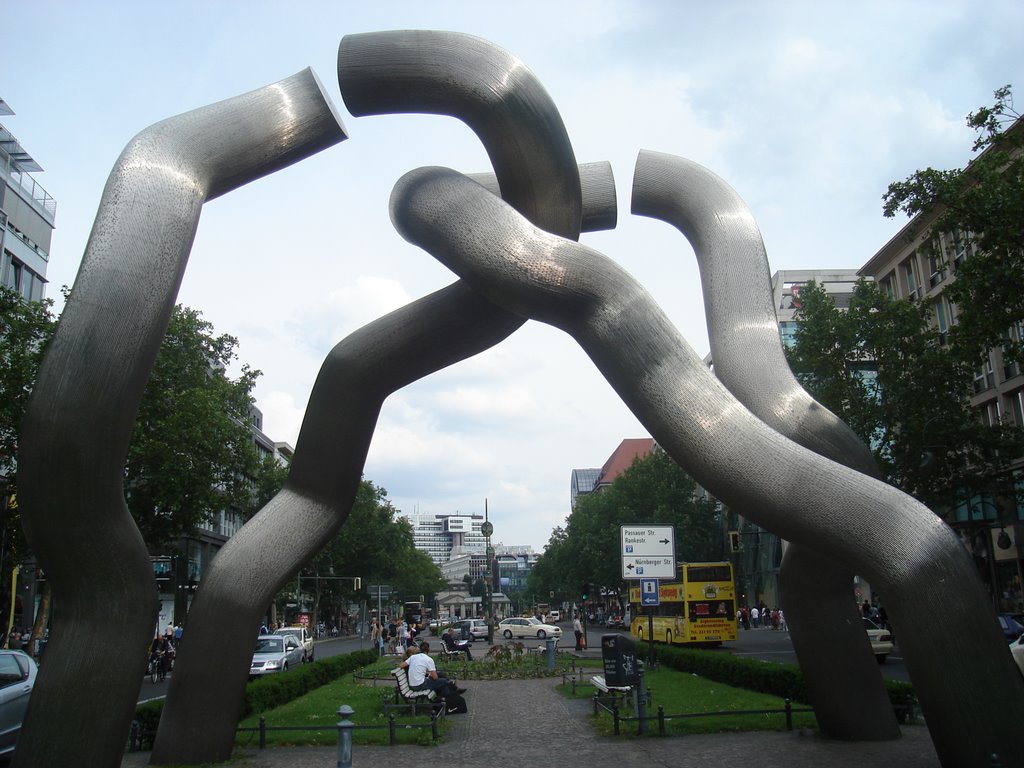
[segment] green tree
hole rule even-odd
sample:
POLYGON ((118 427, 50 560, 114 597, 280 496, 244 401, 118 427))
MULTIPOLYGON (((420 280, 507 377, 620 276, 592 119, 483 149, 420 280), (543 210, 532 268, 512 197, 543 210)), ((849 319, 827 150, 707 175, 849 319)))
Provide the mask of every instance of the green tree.
POLYGON ((921 214, 921 228, 934 253, 943 237, 954 237, 974 245, 974 253, 952 265, 956 278, 945 290, 945 295, 958 307, 958 322, 951 330, 953 347, 972 362, 980 361, 990 348, 1003 345, 1005 358, 1024 364, 1024 339, 1020 325, 1024 317, 1024 187, 1024 123, 1013 107, 1010 85, 994 91, 995 103, 970 114, 966 123, 978 133, 973 149, 978 154, 966 168, 943 171, 929 168, 917 171, 903 181, 890 184, 883 198, 883 212, 888 218, 902 212, 912 217, 921 214))
POLYGON ((581 584, 588 583, 616 594, 621 603, 625 584, 621 574, 620 525, 674 525, 677 560, 696 562, 721 559, 724 554, 724 533, 715 503, 695 499, 696 483, 664 451, 656 450, 644 458, 637 460, 606 489, 598 493, 579 497, 564 529, 557 529, 530 579, 530 590, 545 595, 549 590, 578 599, 581 584))
POLYGON ((954 352, 931 322, 931 305, 891 299, 874 284, 862 280, 856 285, 847 311, 840 311, 822 287, 811 282, 802 289, 794 347, 786 351, 791 367, 803 386, 820 402, 844 420, 873 451, 884 479, 936 509, 952 505, 976 492, 982 492, 1024 447, 1020 430, 999 425, 986 428, 968 401, 973 375, 970 363, 954 352))
MULTIPOLYGON (((52 301, 26 302, 16 291, 0 286, 0 516, 0 585, 4 584, 10 569, 7 565, 22 562, 26 553, 26 546, 17 505, 17 456, 20 427, 29 395, 34 385, 39 364, 55 324, 51 313, 52 301)), ((5 596, 9 594, 9 589, 1 587, 5 596)))
POLYGON ((430 601, 445 585, 441 571, 426 553, 416 549, 411 524, 405 519, 397 516, 397 511, 388 499, 386 490, 364 479, 360 483, 350 512, 339 532, 332 538, 303 571, 302 589, 313 589, 316 574, 346 577, 340 580, 322 579, 314 599, 315 613, 319 614, 325 611, 333 615, 344 605, 364 598, 369 584, 389 584, 396 588, 403 600, 418 600, 421 594, 430 601), (354 591, 349 577, 359 577, 364 585, 358 592, 354 591))
POLYGON ((202 319, 200 312, 178 305, 174 310, 141 403, 127 457, 124 482, 127 504, 148 546, 155 551, 194 531, 222 510, 231 510, 246 519, 257 510, 257 475, 261 465, 248 425, 252 389, 260 373, 244 365, 238 378, 233 380, 225 372, 236 357, 237 340, 229 335, 214 335, 212 325, 202 319))

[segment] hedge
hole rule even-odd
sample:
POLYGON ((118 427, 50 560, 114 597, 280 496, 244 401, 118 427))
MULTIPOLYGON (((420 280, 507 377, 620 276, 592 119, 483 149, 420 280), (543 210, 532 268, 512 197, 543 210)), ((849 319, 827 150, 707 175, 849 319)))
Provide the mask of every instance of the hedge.
MULTIPOLYGON (((300 697, 351 672, 374 663, 380 657, 375 650, 361 650, 324 659, 295 668, 285 675, 274 675, 258 678, 249 682, 246 687, 243 705, 242 718, 269 710, 300 697)), ((143 732, 155 734, 162 712, 164 700, 153 700, 140 705, 136 709, 135 719, 140 722, 143 732)))
MULTIPOLYGON (((667 646, 658 646, 658 661, 670 668, 702 676, 715 681, 800 702, 808 702, 809 698, 803 674, 796 664, 767 662, 720 652, 667 646)), ((917 706, 913 685, 900 681, 886 680, 885 684, 890 699, 901 723, 906 716, 908 706, 917 706)))

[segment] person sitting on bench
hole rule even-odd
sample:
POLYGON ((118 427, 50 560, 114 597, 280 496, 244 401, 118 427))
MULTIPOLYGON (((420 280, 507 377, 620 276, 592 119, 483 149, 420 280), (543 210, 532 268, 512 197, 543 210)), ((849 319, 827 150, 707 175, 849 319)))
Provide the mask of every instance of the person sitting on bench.
POLYGON ((456 687, 446 678, 439 676, 433 659, 429 656, 429 644, 425 642, 420 644, 420 652, 414 653, 399 664, 407 670, 410 688, 415 691, 428 689, 436 691, 438 695, 444 698, 454 692, 459 694, 464 693, 465 689, 456 687))
POLYGON ((449 653, 465 652, 467 661, 471 661, 472 657, 470 649, 470 644, 466 641, 460 641, 456 639, 454 628, 449 628, 442 638, 445 647, 449 653))

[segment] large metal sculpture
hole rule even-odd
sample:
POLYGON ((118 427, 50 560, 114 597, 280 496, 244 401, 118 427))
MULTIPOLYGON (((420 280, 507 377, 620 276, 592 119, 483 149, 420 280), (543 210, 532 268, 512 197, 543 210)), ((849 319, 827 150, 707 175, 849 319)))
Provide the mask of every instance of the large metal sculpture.
POLYGON ((1010 657, 972 563, 949 528, 928 509, 896 489, 829 460, 790 441, 752 414, 710 373, 645 291, 622 269, 593 250, 538 230, 472 181, 446 168, 411 171, 397 184, 392 196, 392 220, 406 239, 424 248, 487 296, 508 309, 566 330, 580 345, 660 445, 703 486, 728 505, 748 511, 754 521, 800 546, 811 547, 883 588, 932 738, 945 767, 987 767, 993 752, 1010 765, 1024 765, 1024 746, 1018 737, 1024 711, 1024 683, 1010 657), (486 236, 467 237, 452 221, 486 223, 486 236), (934 616, 942 615, 947 632, 932 632, 934 616))
MULTIPOLYGON (((781 378, 778 360, 765 360, 775 389, 747 390, 742 333, 715 325, 727 315, 709 307, 716 363, 728 389, 710 374, 639 286, 605 257, 574 242, 583 217, 579 176, 568 139, 553 104, 521 62, 478 38, 432 31, 347 36, 339 49, 339 82, 352 115, 415 111, 456 115, 468 123, 486 146, 504 202, 468 177, 444 169, 418 170, 401 180, 393 197, 393 218, 404 235, 446 262, 464 279, 367 326, 334 349, 315 384, 286 488, 221 551, 197 596, 153 760, 183 762, 221 759, 229 754, 256 620, 277 587, 308 560, 345 519, 382 400, 395 388, 504 339, 530 316, 572 333, 654 437, 709 490, 765 527, 792 541, 787 612, 805 627, 819 597, 836 632, 798 629, 798 649, 828 731, 848 739, 892 736, 891 719, 871 680, 853 693, 858 702, 883 712, 863 727, 851 723, 851 708, 823 689, 825 662, 812 659, 832 639, 850 651, 862 673, 865 639, 850 626, 849 574, 859 572, 884 589, 937 750, 946 766, 983 766, 993 751, 1007 764, 1024 764, 1016 730, 1024 712, 1024 692, 969 560, 947 528, 928 510, 894 489, 811 451, 857 464, 858 451, 835 421, 808 429, 817 407, 781 378), (764 422, 788 429, 773 398, 783 393, 803 417, 791 441, 764 422), (929 623, 938 614, 953 631, 933 634, 929 623), (816 593, 804 576, 827 586, 816 593)), ((54 632, 15 757, 15 766, 117 765, 139 684, 139 667, 156 617, 155 584, 145 547, 126 509, 120 479, 133 419, 170 313, 204 201, 340 141, 345 131, 309 71, 271 86, 155 125, 134 138, 111 173, 77 281, 39 375, 22 433, 18 485, 27 535, 50 579, 55 599, 54 632)), ((693 239, 740 250, 752 248, 750 222, 737 229, 707 229, 713 216, 742 216, 737 203, 706 177, 691 188, 660 189, 657 179, 672 163, 645 153, 651 172, 637 171, 637 211, 658 216, 660 203, 640 201, 647 189, 653 202, 696 192, 697 197, 664 214, 693 239)), ((715 257, 702 268, 710 304, 726 297, 715 257)), ((605 193, 598 218, 614 220, 613 188, 604 167, 594 177, 605 193)), ((755 324, 762 341, 775 321, 763 312, 755 324)), ((744 292, 725 301, 758 301, 744 292)))
POLYGON ((22 429, 18 476, 25 532, 49 580, 54 599, 51 639, 20 738, 14 766, 116 765, 134 709, 145 651, 157 619, 156 583, 146 547, 126 508, 122 483, 124 462, 135 416, 174 303, 204 202, 309 156, 346 138, 344 129, 312 72, 308 70, 261 89, 163 121, 138 134, 127 146, 111 172, 75 284, 40 369, 22 429))
MULTIPOLYGON (((247 677, 253 627, 279 588, 333 536, 345 520, 358 485, 382 401, 401 386, 497 344, 525 321, 480 298, 461 281, 370 324, 335 347, 322 368, 308 404, 285 488, 218 552, 190 609, 188 632, 161 721, 152 759, 153 764, 207 762, 227 759, 231 753, 247 677)), ((429 109, 463 119, 478 134, 494 164, 495 173, 479 179, 543 228, 575 239, 585 218, 592 226, 614 225, 614 186, 608 164, 591 164, 582 168, 589 205, 582 203, 581 181, 567 134, 555 106, 534 75, 508 53, 476 37, 436 32, 389 32, 345 37, 339 49, 339 80, 347 107, 356 115, 429 109)))
MULTIPOLYGON (((745 203, 721 178, 693 161, 644 149, 639 154, 634 173, 631 212, 660 219, 678 228, 689 239, 698 260, 716 378, 755 415, 784 436, 821 455, 877 478, 878 473, 872 454, 847 425, 813 399, 795 379, 783 352, 771 290, 768 260, 757 224, 745 203)), ((780 578, 787 622, 820 729, 832 739, 875 740, 899 738, 900 730, 862 625, 860 610, 850 593, 855 574, 839 563, 821 557, 815 549, 796 544, 786 548, 780 578)), ((756 511, 736 510, 750 518, 756 511)))

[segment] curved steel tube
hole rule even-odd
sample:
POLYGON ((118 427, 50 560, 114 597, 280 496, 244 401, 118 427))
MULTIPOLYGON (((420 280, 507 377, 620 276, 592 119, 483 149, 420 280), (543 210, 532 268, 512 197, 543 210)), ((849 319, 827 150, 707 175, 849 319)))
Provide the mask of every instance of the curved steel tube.
POLYGON ((422 247, 507 310, 555 325, 573 336, 660 445, 700 483, 726 504, 750 511, 755 522, 862 575, 885 590, 891 614, 901 628, 901 645, 937 752, 946 768, 983 768, 995 752, 1007 764, 1024 765, 1024 747, 1019 738, 1019 725, 1024 719, 1024 678, 1018 675, 972 563, 955 536, 930 510, 896 489, 829 460, 785 438, 752 414, 709 372, 648 294, 623 269, 593 250, 540 231, 474 182, 449 169, 415 170, 399 180, 392 194, 391 217, 404 238, 422 247), (942 615, 947 632, 932 631, 936 615, 942 615))
POLYGON ((42 364, 23 427, 19 467, 19 488, 26 534, 51 584, 55 609, 52 636, 18 744, 14 765, 119 765, 141 680, 140 670, 157 621, 156 585, 146 546, 126 508, 122 488, 123 466, 137 408, 168 322, 204 202, 313 154, 344 139, 344 129, 310 69, 274 84, 161 122, 141 132, 127 146, 111 171, 73 290, 42 364))
MULTIPOLYGON (((461 281, 364 327, 334 348, 320 372, 308 405, 285 488, 218 552, 190 609, 187 641, 177 662, 152 757, 153 764, 223 761, 231 755, 251 657, 251 640, 260 616, 281 586, 337 532, 350 510, 381 405, 391 392, 434 371, 493 346, 526 322, 480 297, 461 281)), ((431 94, 432 110, 458 117, 479 130, 505 198, 544 228, 572 238, 578 237, 583 208, 579 174, 562 120, 532 73, 499 48, 469 36, 445 33, 395 32, 344 37, 339 51, 339 80, 347 102, 370 80, 372 92, 363 95, 361 110, 411 111, 425 92, 431 94), (482 90, 499 94, 505 109, 496 117, 492 105, 468 97, 482 90), (400 61, 380 61, 379 52, 395 45, 403 51, 400 61), (546 202, 552 189, 565 196, 560 207, 546 202), (407 70, 423 75, 412 85, 405 77, 407 70)), ((595 207, 607 207, 608 164, 592 173, 595 207)))
MULTIPOLYGON (((790 369, 782 347, 771 291, 768 261, 759 229, 749 208, 725 181, 699 164, 671 155, 643 150, 638 155, 633 184, 632 213, 656 218, 675 226, 692 244, 700 269, 715 375, 738 400, 779 433, 819 454, 876 478, 878 474, 872 454, 848 426, 804 391, 790 369)), ((852 595, 853 572, 798 545, 787 546, 780 577, 787 622, 820 728, 830 738, 853 740, 899 739, 900 731, 852 595)))

